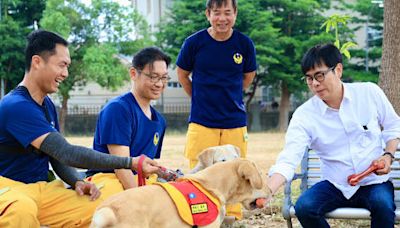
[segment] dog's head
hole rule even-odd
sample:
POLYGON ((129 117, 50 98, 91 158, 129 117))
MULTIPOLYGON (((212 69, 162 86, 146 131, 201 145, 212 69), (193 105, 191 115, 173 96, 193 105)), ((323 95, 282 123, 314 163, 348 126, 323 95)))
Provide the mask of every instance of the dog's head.
MULTIPOLYGON (((239 179, 239 185, 231 198, 235 201, 239 201, 247 210, 251 210, 257 208, 256 200, 262 198, 267 199, 271 197, 271 191, 266 183, 266 179, 261 177, 262 176, 255 163, 248 160, 241 159, 239 163, 237 170, 237 174, 239 179)), ((229 203, 229 200, 226 202, 229 203)))
POLYGON ((200 152, 198 156, 198 164, 190 173, 194 173, 219 162, 221 162, 230 161, 240 157, 240 149, 236 146, 229 144, 225 144, 227 145, 216 146, 207 148, 200 152))
POLYGON ((271 190, 267 187, 265 178, 263 178, 254 162, 244 159, 233 159, 235 160, 218 163, 190 176, 192 178, 200 183, 208 190, 218 197, 223 204, 229 204, 242 203, 246 209, 250 210, 257 208, 256 200, 260 198, 269 198, 271 194, 271 190))

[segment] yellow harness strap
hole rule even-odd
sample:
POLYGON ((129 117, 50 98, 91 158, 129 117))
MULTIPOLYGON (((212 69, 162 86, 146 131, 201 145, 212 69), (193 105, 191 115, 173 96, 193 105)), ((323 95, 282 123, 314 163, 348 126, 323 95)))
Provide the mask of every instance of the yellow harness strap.
MULTIPOLYGON (((179 190, 174 186, 169 183, 163 183, 157 182, 153 184, 155 184, 159 185, 164 188, 170 196, 171 198, 174 202, 179 214, 183 221, 192 226, 195 225, 193 216, 191 208, 187 200, 180 190, 179 190)), ((180 179, 180 181, 187 181, 194 185, 201 192, 208 197, 208 198, 211 202, 215 204, 219 212, 220 204, 220 203, 218 199, 212 195, 206 190, 198 183, 192 180, 186 179, 180 179)))

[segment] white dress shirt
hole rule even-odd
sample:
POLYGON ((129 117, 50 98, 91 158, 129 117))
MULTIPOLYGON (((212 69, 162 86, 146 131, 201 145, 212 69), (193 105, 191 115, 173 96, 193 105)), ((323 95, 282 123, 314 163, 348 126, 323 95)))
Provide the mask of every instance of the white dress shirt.
POLYGON ((348 200, 361 186, 385 182, 389 179, 389 175, 381 175, 371 174, 366 177, 356 186, 350 186, 347 182, 347 177, 352 174, 362 172, 369 167, 372 161, 380 157, 383 153, 384 145, 388 141, 400 137, 400 119, 380 87, 372 83, 343 83, 344 89, 344 94, 339 110, 329 108, 319 97, 314 96, 298 108, 293 115, 287 131, 285 147, 278 157, 276 164, 271 167, 269 174, 278 173, 282 175, 288 180, 292 179, 295 171, 299 164, 307 147, 314 150, 320 158, 321 164, 322 180, 327 180, 337 187, 348 200))

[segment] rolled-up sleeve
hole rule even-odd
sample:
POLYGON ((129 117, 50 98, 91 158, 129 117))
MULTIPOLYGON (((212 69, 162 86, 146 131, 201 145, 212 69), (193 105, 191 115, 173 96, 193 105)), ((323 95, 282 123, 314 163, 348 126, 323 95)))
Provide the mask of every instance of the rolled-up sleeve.
POLYGON ((269 171, 270 176, 275 173, 279 173, 285 177, 287 181, 291 180, 293 177, 296 169, 300 163, 304 154, 306 150, 309 146, 311 140, 309 135, 310 135, 302 125, 300 120, 302 119, 301 115, 297 115, 295 113, 290 123, 286 134, 285 141, 285 145, 283 151, 279 155, 277 159, 276 164, 271 167, 269 171))

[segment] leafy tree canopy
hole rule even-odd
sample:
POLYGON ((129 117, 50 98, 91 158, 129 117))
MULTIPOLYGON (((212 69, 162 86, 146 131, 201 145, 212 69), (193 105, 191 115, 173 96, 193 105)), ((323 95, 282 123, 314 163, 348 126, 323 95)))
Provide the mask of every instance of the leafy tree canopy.
POLYGON ((121 59, 121 54, 131 55, 139 49, 152 44, 146 21, 131 7, 124 7, 115 2, 107 0, 92 0, 90 7, 79 0, 72 0, 68 1, 60 0, 48 0, 40 23, 40 27, 60 34, 70 42, 69 46, 72 63, 69 69, 69 77, 60 84, 59 93, 62 103, 62 107, 60 115, 60 127, 63 131, 64 123, 64 119, 67 109, 67 102, 70 97, 70 92, 80 86, 84 85, 89 81, 95 82, 102 86, 113 90, 121 86, 129 80, 128 71, 128 67, 123 65, 121 59))
POLYGON ((24 1, 20 0, 1 0, 0 3, 0 54, 0 77, 5 83, 5 92, 7 92, 13 88, 22 80, 24 73, 24 58, 25 38, 29 32, 34 28, 33 24, 41 19, 42 12, 45 6, 45 0, 39 0, 24 1))
POLYGON ((124 79, 128 81, 127 67, 124 67, 119 59, 119 53, 132 55, 139 48, 134 42, 138 42, 142 45, 151 45, 150 34, 147 30, 147 24, 143 18, 135 11, 130 7, 124 7, 114 2, 103 0, 93 0, 90 7, 78 0, 65 1, 61 0, 48 0, 46 6, 40 25, 42 28, 57 32, 69 40, 72 63, 69 70, 70 72, 67 82, 60 85, 60 94, 63 99, 69 99, 69 93, 75 86, 83 85, 90 81, 94 81, 107 88, 115 89, 124 83, 124 79), (135 41, 132 41, 132 36, 135 36, 135 41))

